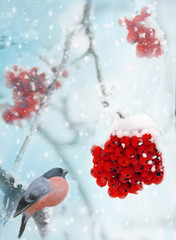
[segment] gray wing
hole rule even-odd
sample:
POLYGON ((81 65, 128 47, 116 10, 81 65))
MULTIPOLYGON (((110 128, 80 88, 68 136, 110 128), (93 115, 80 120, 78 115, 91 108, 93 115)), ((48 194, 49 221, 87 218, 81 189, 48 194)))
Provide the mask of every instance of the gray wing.
POLYGON ((41 176, 42 177, 40 177, 36 179, 32 182, 24 193, 19 202, 15 213, 14 216, 15 217, 22 213, 23 212, 35 203, 41 198, 49 193, 50 190, 49 183, 48 179, 45 178, 41 176))

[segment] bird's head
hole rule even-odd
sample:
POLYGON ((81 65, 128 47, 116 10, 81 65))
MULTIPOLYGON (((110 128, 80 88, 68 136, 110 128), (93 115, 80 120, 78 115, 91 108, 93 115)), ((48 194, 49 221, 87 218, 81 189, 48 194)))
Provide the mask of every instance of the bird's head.
POLYGON ((61 177, 65 178, 66 174, 67 176, 68 171, 61 168, 54 168, 50 170, 44 174, 43 173, 43 177, 47 178, 48 179, 54 177, 61 177))

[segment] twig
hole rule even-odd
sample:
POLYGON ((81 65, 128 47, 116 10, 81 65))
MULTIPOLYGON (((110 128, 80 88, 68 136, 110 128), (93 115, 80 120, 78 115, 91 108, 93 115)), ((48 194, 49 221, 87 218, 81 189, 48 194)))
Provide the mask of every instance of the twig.
POLYGON ((45 129, 40 126, 38 126, 38 132, 48 143, 53 148, 54 148, 55 153, 63 160, 65 166, 69 172, 72 178, 77 182, 80 193, 81 196, 86 205, 90 216, 92 216, 92 209, 93 209, 90 202, 89 201, 88 197, 86 192, 82 186, 79 179, 78 180, 77 174, 74 170, 74 169, 71 164, 69 160, 67 159, 63 153, 63 148, 58 143, 45 129))
POLYGON ((49 100, 54 91, 55 87, 55 84, 62 71, 68 60, 69 56, 69 52, 72 38, 74 34, 75 30, 74 30, 67 35, 64 47, 63 56, 60 64, 52 82, 52 83, 48 86, 46 94, 43 99, 42 103, 40 106, 40 108, 37 114, 36 114, 32 124, 30 128, 28 136, 26 137, 24 142, 15 160, 14 165, 14 170, 18 170, 17 169, 21 161, 21 159, 29 143, 31 138, 36 131, 37 131, 37 127, 39 123, 39 121, 44 110, 47 106, 49 100))
MULTIPOLYGON (((4 217, 2 218, 1 216, 1 221, 5 224, 9 218, 16 207, 19 200, 25 190, 22 184, 16 184, 15 178, 11 175, 1 168, 0 169, 0 187, 2 191, 4 194, 4 206, 2 207, 5 207, 6 215, 4 219, 4 217), (7 203, 8 201, 8 205, 7 203)), ((44 211, 43 210, 39 212, 37 212, 34 216, 33 214, 33 218, 37 226, 40 233, 40 235, 42 238, 46 235, 47 231, 47 223, 46 221, 48 217, 44 211)))
MULTIPOLYGON (((87 51, 81 56, 73 61, 72 60, 72 64, 77 62, 87 55, 91 55, 93 57, 95 65, 97 79, 100 87, 101 93, 104 98, 108 96, 105 86, 103 83, 103 78, 100 65, 98 54, 96 52, 93 41, 94 38, 93 33, 91 29, 90 22, 90 18, 91 2, 88 0, 87 0, 87 4, 85 5, 84 12, 84 17, 82 21, 82 25, 84 26, 85 32, 89 40, 89 47, 87 51)), ((104 100, 101 102, 104 108, 109 107, 110 103, 106 100, 104 100)), ((121 112, 117 112, 120 118, 124 118, 124 117, 121 112)))

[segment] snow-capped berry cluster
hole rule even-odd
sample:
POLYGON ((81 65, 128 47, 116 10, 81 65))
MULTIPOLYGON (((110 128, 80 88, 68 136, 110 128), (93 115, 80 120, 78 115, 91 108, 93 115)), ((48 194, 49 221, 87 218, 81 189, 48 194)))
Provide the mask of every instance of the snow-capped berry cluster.
MULTIPOLYGON (((129 193, 136 194, 143 189, 143 184, 149 185, 153 183, 155 184, 159 184, 163 181, 164 169, 162 155, 157 146, 151 133, 145 129, 145 130, 124 131, 122 130, 113 131, 111 134, 109 139, 104 143, 104 148, 94 145, 91 149, 91 153, 93 156, 93 167, 91 170, 91 175, 96 178, 96 182, 98 186, 103 187, 108 185, 108 192, 109 196, 114 198, 118 197, 122 199, 126 197, 129 193)), ((124 128, 123 124, 123 120, 121 120, 122 124, 120 122, 121 127, 124 128)))
MULTIPOLYGON (((48 84, 49 86, 45 73, 39 73, 39 69, 35 67, 29 70, 25 70, 15 65, 14 65, 12 70, 10 71, 5 71, 6 86, 13 89, 13 97, 14 105, 12 106, 6 106, 4 111, 3 112, 2 116, 5 122, 12 123, 16 120, 19 119, 24 119, 32 117, 32 113, 37 113, 38 111, 43 98, 47 90, 48 84)), ((55 86, 57 90, 61 85, 59 81, 57 81, 55 86)))
POLYGON ((153 57, 157 57, 163 54, 165 49, 166 42, 164 39, 164 35, 162 31, 160 29, 158 25, 151 16, 151 12, 150 12, 148 7, 143 7, 141 10, 140 14, 136 15, 133 19, 129 19, 125 17, 123 19, 119 19, 119 23, 121 26, 126 25, 128 32, 127 36, 127 40, 130 44, 134 44, 137 43, 136 48, 136 55, 141 58, 142 57, 152 58, 153 57))

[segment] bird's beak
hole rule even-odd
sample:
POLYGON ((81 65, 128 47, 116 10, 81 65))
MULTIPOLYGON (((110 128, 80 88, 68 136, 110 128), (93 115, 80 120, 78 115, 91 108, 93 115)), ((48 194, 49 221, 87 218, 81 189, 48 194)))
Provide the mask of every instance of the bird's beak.
POLYGON ((66 170, 63 171, 63 176, 65 177, 68 173, 68 171, 66 170))

